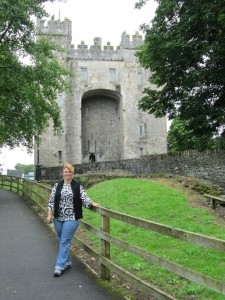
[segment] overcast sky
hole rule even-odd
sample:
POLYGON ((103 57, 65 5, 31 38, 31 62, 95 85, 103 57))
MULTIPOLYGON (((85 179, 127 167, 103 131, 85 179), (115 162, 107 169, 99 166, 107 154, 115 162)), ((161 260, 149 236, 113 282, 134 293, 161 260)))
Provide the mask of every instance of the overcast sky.
POLYGON ((154 16, 157 4, 154 0, 150 0, 141 10, 134 9, 134 5, 137 0, 65 0, 62 2, 55 1, 54 3, 49 3, 45 6, 50 15, 54 15, 56 20, 60 17, 61 21, 66 17, 72 21, 72 30, 73 38, 72 42, 76 47, 83 40, 88 45, 92 45, 94 37, 101 37, 104 46, 109 41, 113 47, 119 45, 122 33, 124 31, 131 35, 138 31, 141 24, 150 22, 154 16))
MULTIPOLYGON (((149 0, 148 4, 140 10, 134 9, 134 7, 136 0, 71 0, 61 2, 47 3, 45 7, 51 17, 53 14, 57 20, 60 16, 61 21, 66 17, 72 21, 72 41, 76 49, 78 44, 82 41, 89 46, 93 44, 94 37, 102 37, 102 46, 106 45, 108 41, 114 47, 119 45, 121 40, 121 36, 124 31, 131 35, 138 31, 141 24, 150 22, 154 16, 157 3, 153 0, 149 0)), ((34 160, 33 155, 28 155, 25 149, 18 149, 18 148, 11 151, 7 149, 2 149, 2 154, 0 154, 0 164, 3 164, 5 169, 13 169, 17 163, 26 164, 33 164, 34 160)))

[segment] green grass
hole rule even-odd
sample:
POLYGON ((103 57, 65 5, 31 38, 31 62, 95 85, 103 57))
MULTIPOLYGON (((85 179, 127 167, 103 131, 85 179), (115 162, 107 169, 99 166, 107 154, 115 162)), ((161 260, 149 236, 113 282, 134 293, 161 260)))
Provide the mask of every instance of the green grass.
MULTIPOLYGON (((120 212, 174 227, 222 239, 225 239, 225 225, 221 225, 213 215, 208 211, 204 209, 189 206, 185 195, 181 192, 150 180, 144 179, 135 179, 128 178, 124 179, 116 179, 105 181, 94 186, 87 191, 88 195, 102 206, 120 212)), ((111 219, 111 234, 116 236, 133 244, 143 248, 149 252, 168 259, 196 271, 225 282, 225 253, 197 246, 149 231, 111 219)), ((186 299, 211 300, 224 300, 225 296, 220 295, 201 286, 190 282, 179 277, 155 265, 148 263, 134 255, 112 245, 111 248, 111 257, 115 262, 149 282, 172 294, 179 299, 186 299)), ((96 227, 100 226, 100 216, 85 209, 84 214, 84 220, 96 227)), ((98 248, 98 243, 95 238, 94 245, 98 248)))

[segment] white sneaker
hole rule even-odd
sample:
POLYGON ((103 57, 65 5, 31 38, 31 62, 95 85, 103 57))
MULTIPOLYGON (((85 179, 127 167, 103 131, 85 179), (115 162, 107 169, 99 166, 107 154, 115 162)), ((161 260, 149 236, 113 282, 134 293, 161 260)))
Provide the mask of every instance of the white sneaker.
POLYGON ((57 268, 55 268, 54 273, 53 272, 54 277, 58 277, 62 275, 62 270, 61 270, 57 268))

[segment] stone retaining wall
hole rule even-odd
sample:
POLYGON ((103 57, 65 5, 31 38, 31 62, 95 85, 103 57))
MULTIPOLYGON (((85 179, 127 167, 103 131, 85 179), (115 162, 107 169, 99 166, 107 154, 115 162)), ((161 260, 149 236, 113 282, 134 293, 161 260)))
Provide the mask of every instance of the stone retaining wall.
MULTIPOLYGON (((225 185, 225 152, 211 153, 213 152, 203 153, 190 152, 186 155, 172 154, 155 155, 145 156, 139 159, 133 159, 116 161, 80 164, 75 165, 76 174, 81 174, 89 172, 97 172, 118 171, 129 172, 135 175, 151 174, 170 173, 175 175, 179 175, 198 178, 210 181, 221 186, 225 185)), ((62 167, 54 167, 50 168, 41 168, 41 180, 57 180, 62 178, 61 171, 62 167)))

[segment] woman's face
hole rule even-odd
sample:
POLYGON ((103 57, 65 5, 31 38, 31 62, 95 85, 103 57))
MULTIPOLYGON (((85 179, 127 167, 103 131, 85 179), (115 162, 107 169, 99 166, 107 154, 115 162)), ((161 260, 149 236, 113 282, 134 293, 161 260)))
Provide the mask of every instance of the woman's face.
POLYGON ((65 180, 70 181, 72 178, 72 173, 70 169, 69 168, 65 168, 63 172, 63 177, 65 180))

